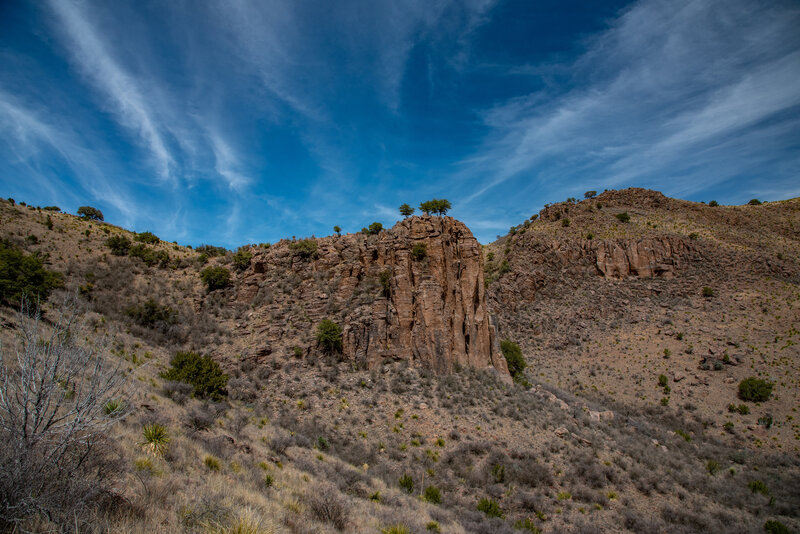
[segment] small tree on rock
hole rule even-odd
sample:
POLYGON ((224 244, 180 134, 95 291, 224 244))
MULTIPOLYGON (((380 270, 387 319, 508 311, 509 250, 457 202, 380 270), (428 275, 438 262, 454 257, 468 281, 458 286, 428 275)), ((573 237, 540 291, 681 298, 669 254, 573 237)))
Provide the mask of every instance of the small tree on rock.
POLYGON ((584 194, 584 198, 586 199, 590 199, 595 197, 597 195, 597 191, 591 190, 590 191, 586 191, 584 194))
POLYGON ((208 289, 208 291, 212 291, 225 288, 231 285, 231 280, 230 271, 224 267, 219 266, 217 267, 207 267, 200 272, 201 279, 208 289))
POLYGON ((404 203, 399 207, 399 211, 400 213, 404 218, 413 215, 415 209, 410 206, 406 203, 404 203))
POLYGON ((327 353, 341 353, 342 349, 342 327, 330 319, 324 319, 319 324, 317 328, 316 338, 323 351, 327 353))
POLYGON ((333 227, 334 232, 339 236, 341 235, 341 227, 337 225, 333 227))

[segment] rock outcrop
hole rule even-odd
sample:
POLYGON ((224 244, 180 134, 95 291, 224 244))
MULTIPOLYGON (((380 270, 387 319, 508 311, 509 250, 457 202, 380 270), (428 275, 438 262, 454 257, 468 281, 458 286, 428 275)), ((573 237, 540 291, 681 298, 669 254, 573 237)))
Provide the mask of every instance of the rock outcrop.
MULTIPOLYGON (((343 326, 343 357, 372 368, 388 360, 405 360, 443 374, 451 372, 458 366, 495 369, 504 377, 508 378, 508 371, 487 306, 481 246, 464 224, 450 217, 421 216, 405 219, 377 235, 350 234, 313 240, 317 246, 316 257, 304 258, 292 251, 292 244, 286 240, 265 251, 257 251, 240 283, 238 299, 246 304, 256 301, 260 286, 275 285, 275 279, 269 280, 271 272, 300 281, 292 292, 295 306, 300 305, 313 325, 328 315, 343 326)), ((284 331, 272 329, 273 342, 280 344, 284 331)))
POLYGON ((630 276, 636 276, 644 278, 658 276, 669 278, 674 277, 676 269, 681 268, 693 251, 685 239, 674 237, 662 237, 637 240, 607 241, 600 243, 593 247, 596 258, 595 262, 598 270, 603 276, 610 278, 624 278, 630 276))

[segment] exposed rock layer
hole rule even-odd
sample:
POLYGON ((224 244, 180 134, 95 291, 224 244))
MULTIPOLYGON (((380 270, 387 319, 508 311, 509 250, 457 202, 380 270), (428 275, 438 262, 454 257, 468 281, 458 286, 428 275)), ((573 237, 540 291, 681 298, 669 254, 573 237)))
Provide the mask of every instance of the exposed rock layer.
MULTIPOLYGON (((293 252, 287 240, 265 251, 257 252, 241 281, 238 299, 249 304, 256 299, 260 286, 268 285, 270 273, 289 273, 300 280, 293 292, 295 303, 304 309, 312 325, 329 315, 343 326, 343 356, 372 368, 387 360, 407 360, 441 374, 451 372, 458 366, 493 367, 507 378, 508 372, 487 307, 481 247, 466 226, 450 217, 422 217, 405 218, 390 229, 373 236, 354 234, 317 239, 317 257, 305 259, 293 252), (425 244, 425 259, 415 259, 411 251, 416 244, 425 244)), ((274 342, 280 343, 284 332, 273 329, 274 342)))

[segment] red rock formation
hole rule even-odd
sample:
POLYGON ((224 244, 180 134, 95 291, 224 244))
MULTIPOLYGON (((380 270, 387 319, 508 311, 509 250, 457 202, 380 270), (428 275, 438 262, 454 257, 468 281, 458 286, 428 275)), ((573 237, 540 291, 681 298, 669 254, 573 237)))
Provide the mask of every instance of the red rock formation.
POLYGON ((314 324, 329 314, 343 326, 343 357, 374 367, 385 360, 407 360, 441 374, 452 372, 456 366, 494 367, 506 378, 509 373, 487 308, 481 247, 466 226, 452 217, 409 217, 376 236, 356 234, 318 239, 317 258, 305 260, 292 255, 288 242, 282 242, 268 250, 256 253, 240 284, 239 301, 252 302, 268 273, 279 267, 288 268, 289 274, 304 279, 296 291, 296 303, 300 303, 314 324), (412 257, 412 248, 420 242, 426 246, 426 258, 417 260, 412 257), (329 292, 322 290, 313 277, 328 282, 329 292))

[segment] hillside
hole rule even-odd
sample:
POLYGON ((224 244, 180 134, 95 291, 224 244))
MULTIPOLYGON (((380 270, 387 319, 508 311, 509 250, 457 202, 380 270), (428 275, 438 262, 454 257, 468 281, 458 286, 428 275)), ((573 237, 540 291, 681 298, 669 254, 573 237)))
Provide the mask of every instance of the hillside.
MULTIPOLYGON (((85 340, 107 342, 106 357, 122 364, 128 377, 130 413, 108 430, 116 463, 108 496, 80 513, 81 532, 756 532, 771 518, 800 531, 800 433, 795 419, 800 391, 797 347, 800 270, 800 199, 749 206, 709 206, 665 197, 649 190, 608 191, 592 199, 553 205, 482 250, 465 225, 448 217, 412 217, 374 235, 356 234, 246 246, 236 253, 210 247, 194 250, 60 212, 0 202, 0 237, 24 251, 46 257, 45 266, 64 275, 64 289, 56 290, 44 306, 44 319, 53 322, 66 295, 77 295, 85 340), (177 350, 209 354, 230 377, 224 399, 196 398, 184 384, 161 377, 177 350), (519 343, 528 364, 524 379, 512 384, 498 343, 505 338, 519 343), (749 375, 775 382, 771 398, 758 404, 737 399, 738 382, 749 375), (317 343, 317 326, 328 318, 342 327, 341 351, 317 343), (171 439, 162 454, 142 445, 144 426, 162 424, 171 439), (199 274, 208 267, 226 267, 232 276, 230 285, 209 291, 199 274), (125 255, 114 255, 106 241, 115 235, 130 241, 125 255), (750 413, 728 412, 728 404, 746 404, 750 413), (665 374, 669 392, 658 381, 665 374)), ((4 359, 19 330, 20 319, 12 307, 0 307, 4 359)), ((26 529, 46 531, 47 521, 27 521, 26 529)), ((60 523, 63 530, 74 529, 78 519, 60 523)))

